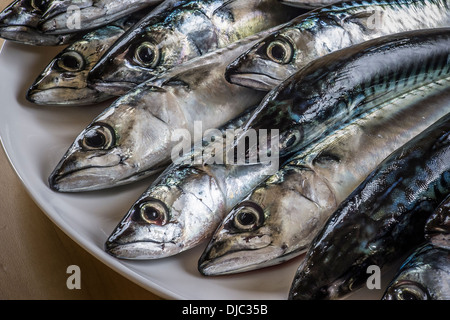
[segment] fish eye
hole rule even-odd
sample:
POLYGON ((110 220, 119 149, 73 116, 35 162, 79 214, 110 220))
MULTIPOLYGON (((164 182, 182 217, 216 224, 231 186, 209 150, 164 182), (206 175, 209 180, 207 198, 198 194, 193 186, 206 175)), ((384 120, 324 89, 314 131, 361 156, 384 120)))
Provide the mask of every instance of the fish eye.
POLYGON ((283 150, 287 149, 288 150, 293 148, 301 142, 302 136, 300 131, 296 129, 294 129, 283 135, 280 140, 280 151, 283 150))
POLYGON ((103 149, 103 150, 111 148, 115 143, 115 137, 114 130, 108 125, 103 124, 99 124, 93 126, 86 131, 80 143, 81 147, 85 150, 94 150, 103 149))
POLYGON ((395 296, 397 300, 428 300, 428 295, 426 290, 419 284, 412 281, 405 281, 397 285, 394 289, 394 296, 395 296))
POLYGON ((71 51, 63 53, 58 59, 57 62, 58 67, 63 70, 67 71, 72 72, 80 71, 84 69, 85 63, 83 57, 78 52, 72 51, 71 51))
POLYGON ((47 8, 48 0, 31 0, 31 4, 32 8, 38 11, 45 12, 47 8))
POLYGON ((262 208, 258 205, 254 203, 250 202, 244 202, 238 210, 234 217, 233 222, 235 228, 242 231, 251 231, 256 229, 260 227, 264 220, 264 214, 262 208))
POLYGON ((134 59, 140 66, 150 68, 154 68, 159 62, 160 56, 158 48, 153 44, 149 42, 144 42, 138 46, 135 51, 134 59))
POLYGON ((269 58, 275 62, 282 64, 286 64, 290 62, 292 58, 293 54, 293 50, 292 45, 288 42, 284 40, 276 40, 274 41, 273 41, 267 46, 266 53, 269 58))
POLYGON ((168 220, 168 216, 167 211, 164 205, 158 201, 149 201, 141 204, 139 210, 141 218, 146 222, 150 224, 162 225, 166 224, 168 220))

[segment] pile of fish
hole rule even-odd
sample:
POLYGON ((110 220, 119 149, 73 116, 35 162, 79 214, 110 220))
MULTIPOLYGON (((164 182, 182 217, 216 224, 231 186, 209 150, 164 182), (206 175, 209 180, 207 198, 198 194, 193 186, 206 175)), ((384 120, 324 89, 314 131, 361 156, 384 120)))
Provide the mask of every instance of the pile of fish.
POLYGON ((448 0, 368 0, 360 1, 270 0, 181 0, 117 1, 103 0, 83 2, 72 0, 59 1, 17 0, 0 13, 0 37, 29 45, 66 45, 35 80, 26 94, 28 101, 50 108, 60 105, 89 105, 111 100, 111 104, 78 135, 47 180, 55 192, 87 192, 129 184, 149 176, 156 177, 106 239, 105 251, 120 259, 158 259, 175 255, 204 243, 206 247, 198 262, 198 271, 205 276, 232 274, 272 266, 305 255, 285 295, 290 299, 340 299, 366 285, 370 266, 385 270, 409 254, 382 299, 450 299, 450 4, 448 0))

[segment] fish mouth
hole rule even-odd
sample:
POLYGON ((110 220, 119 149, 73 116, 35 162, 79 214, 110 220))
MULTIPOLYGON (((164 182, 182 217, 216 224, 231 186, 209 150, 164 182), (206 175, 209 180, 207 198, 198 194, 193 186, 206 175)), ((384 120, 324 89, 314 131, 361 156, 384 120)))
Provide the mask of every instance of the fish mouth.
POLYGON ((87 105, 105 101, 112 97, 112 96, 94 89, 86 88, 88 87, 83 88, 63 87, 44 89, 38 89, 33 86, 27 91, 26 98, 29 102, 40 105, 87 105))
POLYGON ((116 81, 112 82, 100 81, 95 81, 93 82, 88 84, 88 87, 103 93, 108 94, 112 96, 120 96, 125 94, 131 90, 138 85, 137 83, 126 81, 116 81))
POLYGON ((161 242, 150 240, 129 242, 125 243, 121 243, 113 241, 107 240, 105 244, 105 251, 112 256, 116 258, 128 260, 139 260, 158 259, 167 257, 172 256, 177 252, 179 247, 173 242, 161 242))
POLYGON ((270 244, 253 249, 239 250, 230 251, 221 256, 213 257, 208 257, 208 252, 205 251, 200 258, 198 262, 198 271, 205 276, 212 276, 232 274, 250 271, 278 264, 279 250, 270 244))
POLYGON ((275 87, 281 83, 281 80, 269 76, 265 74, 255 73, 231 73, 227 75, 227 79, 230 83, 257 90, 262 91, 271 91, 275 87))
POLYGON ((111 175, 111 172, 99 172, 95 169, 99 169, 102 171, 108 168, 115 168, 122 164, 121 162, 105 166, 91 166, 83 168, 74 169, 69 171, 63 171, 58 167, 52 172, 48 179, 49 188, 57 192, 66 192, 68 193, 75 192, 94 191, 118 186, 130 183, 162 171, 167 166, 163 164, 155 166, 147 170, 143 171, 124 177, 111 175))

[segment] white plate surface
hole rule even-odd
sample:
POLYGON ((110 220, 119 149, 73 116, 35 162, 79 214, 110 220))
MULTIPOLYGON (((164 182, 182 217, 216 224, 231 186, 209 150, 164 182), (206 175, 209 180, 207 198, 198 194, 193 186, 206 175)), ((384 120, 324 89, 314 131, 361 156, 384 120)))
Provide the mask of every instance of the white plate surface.
MULTIPOLYGON (((286 299, 293 277, 302 258, 295 259, 283 265, 237 275, 218 277, 202 277, 197 270, 197 261, 202 252, 204 245, 174 257, 149 261, 121 261, 105 253, 103 249, 104 242, 118 223, 134 202, 149 185, 152 180, 146 180, 130 185, 104 191, 74 194, 60 194, 48 189, 47 178, 74 139, 107 105, 68 107, 46 107, 33 105, 24 99, 27 89, 42 70, 61 49, 56 47, 34 47, 5 42, 0 57, 0 138, 11 163, 31 196, 52 221, 70 237, 99 260, 129 279, 164 298, 173 299, 236 299, 240 300, 255 299, 286 299)), ((362 299, 380 299, 384 290, 370 290, 363 288, 349 298, 362 299)))

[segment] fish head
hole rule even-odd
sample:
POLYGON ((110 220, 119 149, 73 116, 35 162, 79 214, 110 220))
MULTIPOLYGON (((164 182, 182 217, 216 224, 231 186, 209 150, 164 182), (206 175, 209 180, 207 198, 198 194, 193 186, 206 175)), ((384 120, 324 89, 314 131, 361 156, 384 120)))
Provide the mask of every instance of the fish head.
POLYGON ((101 189, 131 182, 159 171, 167 164, 173 144, 171 137, 173 129, 182 127, 183 116, 176 113, 178 106, 176 100, 162 88, 151 86, 135 91, 118 99, 81 132, 50 176, 49 183, 52 189, 62 192, 71 192, 101 189))
POLYGON ((234 207, 216 231, 199 261, 199 271, 205 275, 213 275, 228 274, 253 270, 281 263, 293 256, 303 253, 317 230, 326 220, 319 209, 335 205, 334 198, 327 185, 310 170, 305 168, 303 169, 282 169, 258 187, 243 201, 234 207))
POLYGON ((40 19, 46 10, 51 1, 47 0, 15 0, 0 13, 0 37, 14 41, 25 42, 31 41, 38 31, 37 27, 40 19))
POLYGON ((105 245, 106 251, 117 258, 130 259, 156 259, 171 256, 193 247, 211 235, 213 231, 219 222, 220 218, 215 209, 223 210, 224 200, 217 182, 202 170, 187 166, 189 167, 178 169, 158 179, 135 203, 108 239, 105 245))
POLYGON ((109 95, 89 87, 87 79, 89 72, 107 49, 109 44, 115 41, 122 32, 120 28, 111 26, 86 34, 82 39, 69 46, 56 56, 38 77, 29 89, 27 93, 27 99, 32 102, 38 104, 89 104, 103 101, 110 97, 109 95))
POLYGON ((115 95, 120 95, 125 93, 139 84, 147 80, 155 77, 161 74, 174 65, 187 60, 191 55, 191 51, 187 49, 190 45, 185 36, 178 32, 165 28, 155 26, 146 32, 141 32, 137 34, 133 32, 133 28, 123 36, 107 51, 90 72, 89 79, 93 87, 100 91, 115 95))
POLYGON ((239 57, 228 66, 226 72, 226 77, 229 82, 239 85, 264 91, 270 91, 298 70, 297 61, 302 54, 297 49, 297 29, 287 28, 268 36, 239 57))
POLYGON ((427 289, 419 282, 412 280, 403 279, 398 281, 397 281, 388 288, 383 296, 383 300, 431 300, 431 296, 429 294, 427 289))

